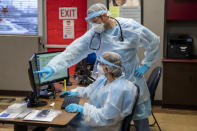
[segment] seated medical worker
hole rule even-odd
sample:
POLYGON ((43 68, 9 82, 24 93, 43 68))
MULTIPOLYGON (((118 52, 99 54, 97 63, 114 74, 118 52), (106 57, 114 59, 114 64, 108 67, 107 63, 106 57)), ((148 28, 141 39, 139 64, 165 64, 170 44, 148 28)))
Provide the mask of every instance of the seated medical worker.
POLYGON ((80 114, 76 117, 69 123, 67 128, 61 129, 59 130, 84 131, 116 131, 120 130, 121 125, 124 118, 130 114, 131 114, 134 103, 136 99, 136 95, 137 89, 133 83, 129 81, 124 78, 121 69, 121 58, 119 54, 112 52, 106 52, 102 54, 102 57, 96 57, 99 62, 98 66, 98 70, 104 74, 98 78, 95 82, 87 87, 78 87, 72 91, 66 91, 61 94, 67 93, 68 95, 89 98, 89 103, 85 103, 83 106, 76 104, 71 104, 64 109, 68 112, 80 112, 80 114))

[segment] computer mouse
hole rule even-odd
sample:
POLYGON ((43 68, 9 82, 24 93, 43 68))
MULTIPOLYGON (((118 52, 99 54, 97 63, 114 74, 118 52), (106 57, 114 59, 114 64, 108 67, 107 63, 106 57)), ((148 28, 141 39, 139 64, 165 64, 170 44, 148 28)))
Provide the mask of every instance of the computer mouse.
POLYGON ((64 94, 59 96, 61 98, 65 98, 63 97, 68 96, 68 94, 64 94))

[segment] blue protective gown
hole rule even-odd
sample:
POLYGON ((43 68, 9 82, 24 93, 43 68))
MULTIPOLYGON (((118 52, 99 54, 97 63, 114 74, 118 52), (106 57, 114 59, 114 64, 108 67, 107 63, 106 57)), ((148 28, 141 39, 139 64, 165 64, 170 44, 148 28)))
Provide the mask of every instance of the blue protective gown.
POLYGON ((110 131, 119 131, 121 126, 122 122, 123 119, 130 114, 131 114, 134 103, 136 99, 137 93, 137 89, 134 84, 127 80, 123 77, 122 76, 118 78, 112 82, 108 84, 106 84, 108 79, 104 76, 100 76, 94 83, 85 88, 86 87, 79 87, 74 91, 77 91, 80 97, 90 98, 89 99, 89 103, 84 103, 84 108, 83 115, 78 116, 71 121, 68 125, 68 127, 64 130, 85 131, 103 131, 101 130, 110 131))
POLYGON ((87 55, 94 52, 98 55, 100 55, 104 52, 109 51, 113 51, 120 54, 122 58, 122 64, 123 70, 125 74, 126 79, 136 83, 140 88, 140 95, 138 104, 136 112, 134 116, 134 120, 144 119, 148 117, 151 111, 150 98, 149 92, 145 81, 143 77, 141 78, 134 78, 134 72, 139 66, 139 62, 137 52, 138 47, 143 46, 145 47, 145 54, 144 52, 145 57, 141 63, 141 64, 145 64, 150 67, 156 60, 159 56, 160 46, 160 42, 159 38, 155 34, 145 27, 135 21, 131 19, 121 18, 116 18, 119 22, 121 26, 123 35, 124 41, 120 41, 120 32, 119 28, 115 28, 114 34, 110 34, 106 32, 102 32, 99 37, 92 28, 84 34, 84 35, 77 39, 71 44, 67 48, 64 52, 57 56, 49 62, 48 66, 52 67, 56 73, 77 63, 83 59, 87 57, 87 55), (96 50, 91 49, 92 47, 96 48, 100 49, 96 50), (91 42, 91 48, 89 47, 91 42), (100 47, 98 46, 100 43, 100 47))

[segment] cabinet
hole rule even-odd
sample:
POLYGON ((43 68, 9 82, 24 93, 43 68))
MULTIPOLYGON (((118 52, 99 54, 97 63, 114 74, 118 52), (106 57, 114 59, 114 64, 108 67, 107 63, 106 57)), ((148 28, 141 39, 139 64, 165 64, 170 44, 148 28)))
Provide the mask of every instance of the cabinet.
POLYGON ((167 6, 167 13, 166 11, 167 20, 197 20, 197 7, 196 9, 197 5, 197 1, 195 0, 167 0, 166 4, 167 6))
POLYGON ((166 106, 190 106, 194 107, 193 106, 197 107, 197 59, 186 60, 168 59, 163 59, 163 105, 166 106))
POLYGON ((165 5, 166 5, 165 11, 166 15, 165 21, 164 44, 164 48, 163 53, 164 51, 163 68, 163 86, 162 97, 163 106, 166 107, 178 107, 182 108, 187 107, 197 107, 197 59, 171 59, 167 58, 167 41, 169 34, 186 34, 192 37, 194 42, 193 43, 192 55, 193 57, 191 58, 197 58, 197 36, 196 38, 197 30, 197 12, 196 14, 197 8, 196 9, 197 4, 197 1, 193 0, 167 0, 165 5))

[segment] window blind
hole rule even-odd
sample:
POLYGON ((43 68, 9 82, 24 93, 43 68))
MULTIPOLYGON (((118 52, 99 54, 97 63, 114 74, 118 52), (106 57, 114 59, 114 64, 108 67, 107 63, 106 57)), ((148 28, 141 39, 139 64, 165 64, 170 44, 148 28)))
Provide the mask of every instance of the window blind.
POLYGON ((38 0, 0 0, 0 34, 20 34, 33 35, 37 35, 38 33, 38 0))

